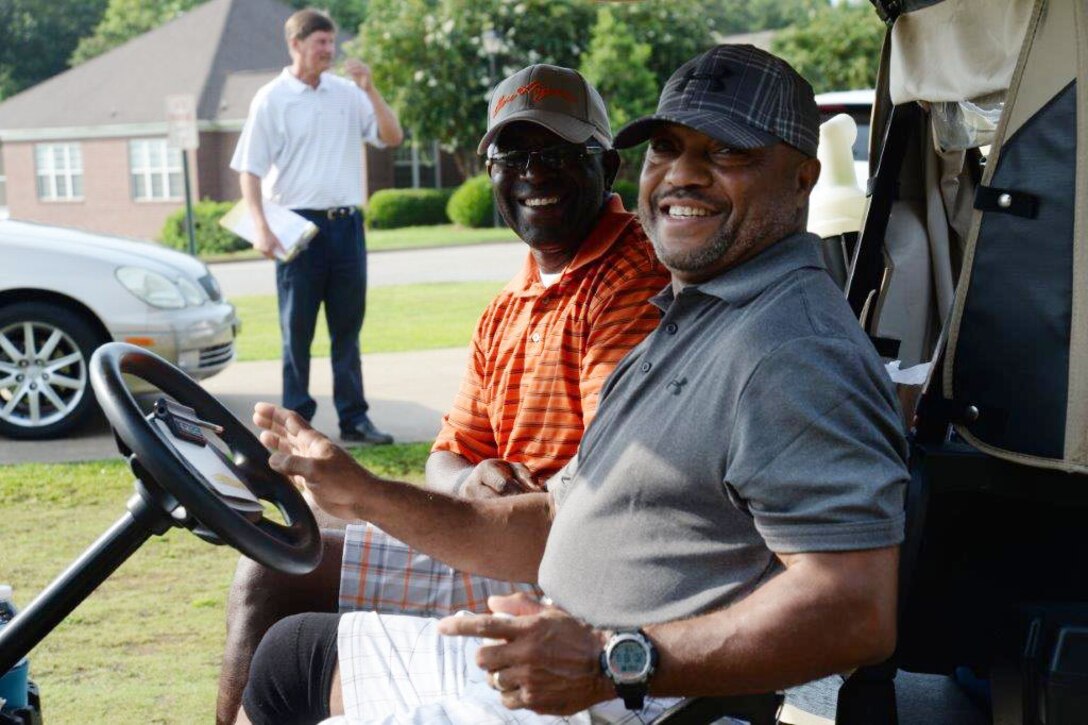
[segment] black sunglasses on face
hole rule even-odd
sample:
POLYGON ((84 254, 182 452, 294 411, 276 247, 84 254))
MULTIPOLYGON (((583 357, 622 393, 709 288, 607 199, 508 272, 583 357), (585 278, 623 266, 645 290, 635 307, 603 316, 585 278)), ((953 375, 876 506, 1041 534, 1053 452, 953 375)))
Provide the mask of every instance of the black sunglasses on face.
POLYGON ((556 170, 572 167, 584 158, 602 154, 604 150, 599 147, 584 147, 559 146, 539 150, 529 151, 524 150, 494 151, 487 156, 488 165, 496 165, 504 169, 521 172, 527 171, 530 162, 534 156, 545 167, 556 170))

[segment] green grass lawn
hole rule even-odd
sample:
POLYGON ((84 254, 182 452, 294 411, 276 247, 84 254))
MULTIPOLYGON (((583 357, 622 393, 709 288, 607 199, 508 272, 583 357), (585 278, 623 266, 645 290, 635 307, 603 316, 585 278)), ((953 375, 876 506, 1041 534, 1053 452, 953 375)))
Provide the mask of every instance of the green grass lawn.
MULTIPOLYGON (((465 283, 439 283, 371 288, 368 293, 366 318, 362 336, 362 346, 365 353, 404 351, 464 346, 469 344, 475 323, 489 302, 503 286, 503 282, 469 282, 465 283)), ((231 298, 244 325, 237 342, 237 352, 239 361, 280 359, 281 345, 276 299, 274 295, 231 298)), ((319 319, 312 349, 314 356, 329 356, 329 344, 323 313, 319 319)))
MULTIPOLYGON (((44 720, 51 725, 80 725, 91 723, 206 723, 214 721, 215 694, 224 638, 225 601, 238 554, 229 548, 209 545, 186 531, 176 529, 150 540, 31 653, 31 675, 42 691, 44 720)), ((41 589, 125 512, 125 502, 132 492, 130 472, 120 459, 77 464, 0 466, 0 582, 13 584, 17 604, 25 606, 41 589)), ((380 475, 420 482, 429 444, 420 443, 354 450, 355 456, 380 475)))
MULTIPOLYGON (((486 243, 519 241, 516 234, 507 227, 475 229, 451 224, 446 225, 411 227, 386 230, 366 230, 367 248, 370 252, 467 245, 486 243)), ((207 263, 260 258, 259 253, 250 249, 231 253, 201 255, 201 259, 207 263)))

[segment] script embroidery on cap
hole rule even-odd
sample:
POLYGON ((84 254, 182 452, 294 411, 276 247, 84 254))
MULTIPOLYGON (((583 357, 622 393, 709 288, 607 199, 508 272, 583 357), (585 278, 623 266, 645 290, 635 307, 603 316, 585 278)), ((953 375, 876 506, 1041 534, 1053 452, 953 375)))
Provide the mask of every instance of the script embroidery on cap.
POLYGON ((576 102, 574 95, 565 90, 546 86, 538 81, 534 81, 529 84, 518 88, 515 93, 499 97, 492 112, 492 117, 496 116, 503 107, 523 95, 529 94, 535 104, 550 96, 558 96, 572 104, 576 102))

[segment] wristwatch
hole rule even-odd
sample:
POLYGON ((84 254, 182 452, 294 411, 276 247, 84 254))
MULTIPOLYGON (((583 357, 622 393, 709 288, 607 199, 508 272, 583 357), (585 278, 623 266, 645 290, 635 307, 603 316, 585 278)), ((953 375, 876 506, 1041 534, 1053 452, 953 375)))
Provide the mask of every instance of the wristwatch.
POLYGON ((633 630, 617 630, 611 634, 600 656, 600 662, 603 673, 613 682, 617 694, 624 702, 625 707, 630 710, 638 710, 642 709, 650 678, 655 672, 658 662, 658 653, 652 642, 640 628, 633 630))

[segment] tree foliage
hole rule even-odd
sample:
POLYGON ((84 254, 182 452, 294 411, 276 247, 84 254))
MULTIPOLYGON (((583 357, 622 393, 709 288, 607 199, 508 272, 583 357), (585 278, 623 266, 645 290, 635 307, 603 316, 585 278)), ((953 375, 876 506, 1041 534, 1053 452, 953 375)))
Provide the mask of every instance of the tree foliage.
POLYGON ((98 22, 106 6, 106 0, 52 0, 45 2, 38 0, 0 0, 0 98, 4 98, 42 81, 66 69, 68 58, 84 33, 98 22))
POLYGON ((718 31, 724 35, 782 28, 807 22, 829 4, 828 0, 747 0, 743 2, 704 3, 704 10, 715 14, 718 31))
POLYGON ((598 18, 593 30, 589 48, 583 59, 581 72, 606 100, 612 125, 616 129, 636 118, 654 111, 659 87, 658 80, 647 65, 653 49, 650 44, 637 42, 629 27, 617 19, 609 7, 601 7, 598 12, 598 18))
POLYGON ((811 82, 817 93, 835 90, 870 88, 875 84, 878 61, 884 34, 884 26, 869 6, 842 5, 825 8, 816 13, 809 22, 783 30, 773 41, 771 50, 790 62, 798 72, 811 82))
POLYGON ((368 7, 368 0, 290 0, 290 4, 297 9, 302 9, 308 7, 317 7, 326 11, 342 31, 354 36, 360 32, 360 27, 367 17, 368 7))

